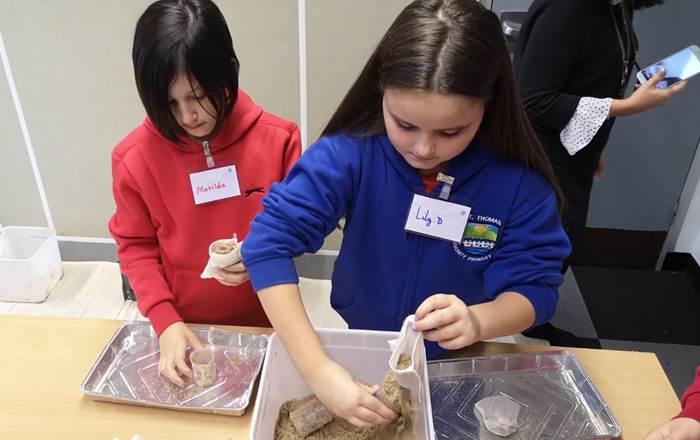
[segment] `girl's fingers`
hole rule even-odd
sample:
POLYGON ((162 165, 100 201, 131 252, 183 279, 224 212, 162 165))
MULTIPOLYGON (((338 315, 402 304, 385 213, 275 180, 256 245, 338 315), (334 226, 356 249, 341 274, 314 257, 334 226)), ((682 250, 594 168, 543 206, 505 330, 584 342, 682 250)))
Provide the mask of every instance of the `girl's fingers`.
POLYGON ((460 319, 459 310, 457 307, 452 307, 455 303, 453 303, 448 306, 434 311, 428 314, 427 316, 420 320, 416 321, 415 327, 416 330, 425 332, 427 331, 438 330, 447 327, 456 322, 460 319))
POLYGON ((463 348, 467 345, 466 341, 462 334, 456 337, 448 340, 442 340, 438 342, 439 346, 447 350, 454 350, 463 348))
POLYGON ((192 346, 193 349, 198 350, 204 348, 204 346, 194 333, 190 331, 188 335, 187 334, 187 339, 188 343, 192 346))
POLYGON ((234 273, 226 272, 220 269, 216 273, 215 279, 222 284, 229 286, 237 286, 245 282, 250 278, 248 272, 234 273))
POLYGON ((392 421, 395 417, 394 412, 385 405, 378 399, 372 395, 367 395, 362 399, 362 404, 365 409, 373 414, 379 416, 372 419, 379 423, 388 423, 392 421))
POLYGON ((363 428, 369 428, 375 425, 373 424, 365 421, 355 416, 353 416, 346 419, 348 422, 355 426, 363 428))
POLYGON ((187 365, 184 358, 184 352, 177 356, 176 355, 175 361, 175 365, 180 372, 189 377, 192 377, 192 371, 187 365))
MULTIPOLYGON (((357 410, 354 416, 364 422, 371 426, 376 425, 386 424, 391 422, 393 414, 388 417, 384 417, 380 414, 364 406, 360 406, 357 410)), ((373 399, 376 400, 381 406, 381 403, 377 399, 373 399)))
POLYGON ((239 273, 246 272, 247 270, 243 263, 241 262, 226 267, 224 268, 219 269, 226 272, 235 273, 239 273))
POLYGON ((435 294, 423 301, 416 311, 415 315, 416 317, 416 328, 421 331, 428 330, 433 328, 436 326, 428 327, 427 325, 421 324, 421 321, 425 320, 427 316, 431 315, 433 312, 450 307, 454 302, 454 295, 440 294, 435 294))
POLYGON ((165 376, 169 380, 182 388, 184 385, 184 381, 180 378, 175 369, 173 365, 167 358, 160 368, 159 366, 161 374, 165 376))
POLYGON ((423 335, 425 339, 430 341, 437 342, 450 340, 461 336, 461 333, 458 327, 453 325, 449 325, 444 327, 424 332, 423 335))

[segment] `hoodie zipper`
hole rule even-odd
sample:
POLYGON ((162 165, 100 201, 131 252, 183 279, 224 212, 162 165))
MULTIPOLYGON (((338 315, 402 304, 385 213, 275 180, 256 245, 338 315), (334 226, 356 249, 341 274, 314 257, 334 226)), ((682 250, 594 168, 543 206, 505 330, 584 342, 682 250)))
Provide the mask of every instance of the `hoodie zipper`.
POLYGON ((203 141, 202 145, 204 152, 206 160, 207 166, 209 168, 214 168, 216 165, 212 156, 209 144, 209 141, 203 141))

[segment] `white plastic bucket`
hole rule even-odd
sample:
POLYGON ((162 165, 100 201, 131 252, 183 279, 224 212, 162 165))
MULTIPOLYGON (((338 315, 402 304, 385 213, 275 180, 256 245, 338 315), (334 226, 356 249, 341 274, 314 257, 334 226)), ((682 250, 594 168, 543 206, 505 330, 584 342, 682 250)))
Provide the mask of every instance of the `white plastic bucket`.
MULTIPOLYGON (((311 390, 302 379, 287 354, 278 335, 274 332, 269 342, 255 404, 250 434, 250 440, 273 440, 275 425, 281 405, 291 399, 299 399, 311 394, 311 390)), ((365 383, 372 384, 381 384, 385 374, 389 369, 389 360, 391 352, 387 341, 398 338, 399 332, 386 332, 359 330, 315 329, 328 356, 345 368, 356 378, 365 383)), ((422 405, 415 409, 415 418, 416 440, 434 439, 434 433, 427 368, 427 362, 422 360, 423 369, 420 373, 425 384, 421 397, 422 405)))
POLYGON ((44 301, 56 284, 62 275, 62 265, 55 232, 52 228, 7 226, 0 229, 0 301, 23 302, 30 302, 35 303, 44 301))

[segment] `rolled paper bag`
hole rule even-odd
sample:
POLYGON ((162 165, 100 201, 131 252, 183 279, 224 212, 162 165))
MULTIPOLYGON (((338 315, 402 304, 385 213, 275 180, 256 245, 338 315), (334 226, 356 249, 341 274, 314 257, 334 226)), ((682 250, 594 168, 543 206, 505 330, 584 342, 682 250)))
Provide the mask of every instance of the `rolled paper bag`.
POLYGON ((425 346, 422 332, 414 330, 415 324, 415 316, 411 315, 405 318, 398 340, 389 342, 392 352, 389 361, 389 365, 390 371, 393 371, 399 384, 403 387, 411 390, 411 398, 415 408, 422 402, 422 388, 424 385, 418 372, 424 368, 425 357, 425 346))
POLYGON ((242 242, 239 242, 235 233, 232 239, 223 239, 214 241, 209 247, 209 253, 211 264, 215 267, 220 268, 224 268, 240 262, 242 258, 240 250, 242 242))
POLYGON ((298 434, 303 437, 307 436, 321 428, 333 420, 334 416, 332 412, 327 409, 315 396, 298 408, 290 412, 289 415, 291 421, 298 434))

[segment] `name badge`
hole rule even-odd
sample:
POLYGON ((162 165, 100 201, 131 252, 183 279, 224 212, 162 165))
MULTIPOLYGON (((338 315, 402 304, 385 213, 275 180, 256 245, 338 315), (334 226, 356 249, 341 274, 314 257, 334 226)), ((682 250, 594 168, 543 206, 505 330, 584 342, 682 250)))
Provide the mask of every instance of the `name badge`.
POLYGON ((461 242, 468 221, 471 208, 466 206, 441 200, 419 195, 414 195, 410 211, 405 226, 406 231, 454 242, 461 242))
POLYGON ((231 165, 190 174, 190 179, 195 205, 207 203, 237 196, 241 194, 237 176, 236 166, 231 165))

